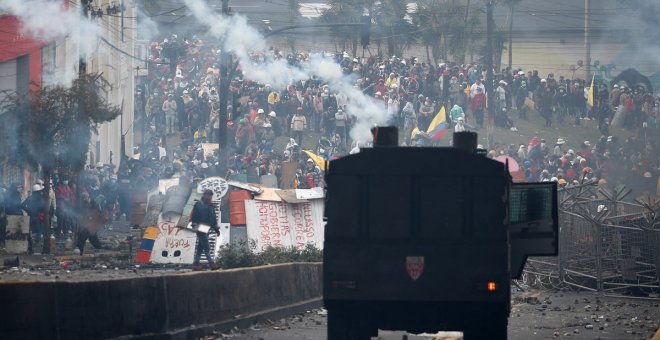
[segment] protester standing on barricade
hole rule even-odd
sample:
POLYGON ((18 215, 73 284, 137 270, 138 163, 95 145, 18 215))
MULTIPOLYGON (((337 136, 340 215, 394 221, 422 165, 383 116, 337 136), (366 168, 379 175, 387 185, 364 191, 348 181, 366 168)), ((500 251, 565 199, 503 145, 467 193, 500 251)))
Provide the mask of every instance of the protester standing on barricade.
MULTIPOLYGON (((203 192, 201 200, 196 202, 193 207, 190 218, 191 223, 195 226, 204 225, 214 232, 219 234, 219 229, 216 215, 212 201, 213 191, 209 189, 207 189, 203 192)), ((196 248, 192 268, 195 272, 202 269, 200 264, 201 254, 203 251, 211 269, 218 269, 219 267, 213 260, 210 250, 208 235, 206 232, 197 232, 197 236, 198 244, 196 248)))

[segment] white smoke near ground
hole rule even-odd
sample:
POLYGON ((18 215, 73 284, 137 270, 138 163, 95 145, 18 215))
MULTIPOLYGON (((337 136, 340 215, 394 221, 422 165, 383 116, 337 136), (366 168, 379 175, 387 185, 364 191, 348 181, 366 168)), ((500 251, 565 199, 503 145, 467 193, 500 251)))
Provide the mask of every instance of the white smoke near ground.
POLYGON ((320 55, 311 58, 309 65, 309 70, 327 82, 330 88, 346 96, 348 100, 348 113, 354 115, 357 119, 356 124, 351 133, 351 138, 355 140, 366 141, 371 140, 371 136, 370 129, 375 125, 381 125, 386 123, 392 117, 388 117, 384 102, 375 101, 370 97, 366 96, 360 89, 355 87, 352 78, 344 75, 339 65, 332 60, 320 55))
POLYGON ((53 72, 49 73, 44 72, 42 76, 42 80, 45 85, 60 85, 68 87, 72 85, 73 81, 78 77, 78 73, 77 66, 78 62, 76 58, 75 60, 70 60, 68 64, 63 65, 54 69, 53 72))
POLYGON ((283 89, 287 85, 297 81, 309 79, 311 75, 316 75, 328 84, 330 91, 343 95, 348 99, 347 113, 356 117, 356 123, 351 133, 351 138, 364 142, 372 139, 370 129, 375 125, 381 125, 387 123, 390 118, 383 102, 374 101, 371 97, 364 95, 360 89, 354 87, 355 81, 354 77, 348 76, 343 73, 341 67, 332 59, 319 54, 314 54, 305 62, 297 66, 292 66, 284 59, 275 59, 265 56, 265 62, 257 63, 251 62, 251 52, 256 51, 265 52, 267 44, 264 37, 257 29, 249 25, 246 18, 240 15, 223 16, 209 8, 203 0, 185 0, 185 4, 191 11, 196 20, 209 28, 207 33, 222 42, 222 49, 232 52, 239 59, 240 67, 246 78, 266 84, 276 89, 283 89))

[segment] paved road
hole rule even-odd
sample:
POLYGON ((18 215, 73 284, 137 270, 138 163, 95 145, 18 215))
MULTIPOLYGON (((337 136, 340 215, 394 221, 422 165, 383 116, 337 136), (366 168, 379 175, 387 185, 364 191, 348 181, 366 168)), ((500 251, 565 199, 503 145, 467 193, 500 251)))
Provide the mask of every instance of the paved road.
MULTIPOLYGON (((540 339, 610 339, 614 340, 637 339, 651 339, 660 325, 660 300, 627 298, 600 296, 590 292, 558 292, 554 293, 538 291, 523 293, 515 293, 509 327, 509 339, 517 340, 540 339)), ((318 340, 326 339, 327 320, 324 309, 312 311, 286 319, 254 325, 251 329, 235 330, 230 334, 219 334, 217 339, 256 340, 289 340, 293 339, 318 340)), ((462 334, 454 332, 420 336, 408 335, 407 339, 462 339, 462 334)), ((403 339, 404 332, 380 331, 378 339, 390 340, 403 339)))

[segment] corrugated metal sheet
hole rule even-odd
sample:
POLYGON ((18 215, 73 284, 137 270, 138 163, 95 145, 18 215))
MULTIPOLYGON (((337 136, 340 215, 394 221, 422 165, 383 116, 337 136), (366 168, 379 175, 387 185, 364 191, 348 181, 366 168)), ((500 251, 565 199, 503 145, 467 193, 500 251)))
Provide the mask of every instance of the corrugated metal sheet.
POLYGON ((180 185, 176 185, 168 189, 165 200, 163 204, 162 214, 165 216, 173 214, 181 215, 188 200, 190 193, 190 188, 180 185))
POLYGON ((276 192, 282 199, 283 200, 288 203, 300 203, 307 202, 307 200, 303 199, 298 199, 296 193, 296 189, 289 189, 287 190, 277 190, 276 192))
POLYGON ((262 193, 254 197, 255 200, 265 201, 280 202, 282 201, 281 197, 277 194, 278 189, 272 188, 262 187, 263 191, 262 193))
POLYGON ((158 193, 156 193, 149 196, 148 202, 146 210, 146 214, 141 225, 143 227, 156 226, 158 221, 158 217, 161 212, 162 206, 166 196, 158 193))
POLYGON ((323 188, 319 187, 314 187, 316 188, 308 189, 297 189, 295 190, 296 196, 298 199, 305 200, 316 199, 320 199, 324 198, 324 192, 323 188))
POLYGON ((193 191, 189 197, 182 211, 182 215, 179 220, 176 226, 183 227, 187 226, 190 220, 190 215, 192 211, 194 205, 196 201, 197 201, 201 198, 201 194, 197 193, 197 191, 193 191))

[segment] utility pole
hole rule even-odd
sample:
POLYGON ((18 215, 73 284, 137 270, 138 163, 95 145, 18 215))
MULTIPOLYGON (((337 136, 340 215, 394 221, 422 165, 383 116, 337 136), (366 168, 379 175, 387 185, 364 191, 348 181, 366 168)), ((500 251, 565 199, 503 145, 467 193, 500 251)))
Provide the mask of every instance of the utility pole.
POLYGON ((508 66, 510 71, 513 75, 512 62, 512 33, 513 29, 514 9, 514 5, 512 2, 510 5, 509 32, 508 53, 508 66))
POLYGON ((487 148, 490 149, 491 143, 493 123, 492 124, 493 116, 493 95, 494 97, 493 88, 493 33, 493 28, 494 24, 493 20, 494 0, 486 0, 487 14, 487 37, 486 56, 487 78, 485 84, 484 83, 487 99, 487 108, 485 112, 485 121, 487 141, 487 148))
POLYGON ((465 10, 464 20, 463 35, 463 47, 462 45, 463 51, 463 62, 464 64, 467 60, 467 56, 469 39, 467 37, 468 24, 469 16, 470 4, 470 0, 467 0, 467 2, 465 10))
MULTIPOLYGON (((221 68, 220 72, 221 76, 219 106, 218 118, 219 122, 218 140, 219 152, 219 160, 217 168, 218 175, 222 177, 226 174, 228 153, 227 140, 227 128, 228 112, 227 108, 228 104, 229 90, 230 83, 239 64, 239 60, 233 62, 231 54, 226 51, 224 47, 221 52, 221 68)), ((364 29, 369 28, 363 23, 343 23, 341 24, 319 24, 297 25, 286 26, 269 32, 263 35, 266 38, 278 34, 285 31, 302 28, 323 27, 361 27, 364 29)), ((231 12, 228 4, 229 0, 223 0, 223 15, 227 15, 231 12)))
MULTIPOLYGON (((78 33, 79 37, 78 45, 79 53, 79 76, 86 74, 87 70, 87 63, 86 59, 87 57, 82 45, 83 37, 84 33, 81 28, 78 33)), ((87 12, 88 6, 91 0, 80 0, 80 15, 81 21, 87 20, 87 12)), ((81 27, 85 27, 82 24, 81 27)))
POLYGON ((584 21, 584 41, 586 53, 585 62, 586 66, 585 71, 586 72, 585 76, 585 80, 588 81, 591 76, 591 55, 590 32, 589 24, 590 18, 590 0, 585 0, 584 21))
MULTIPOLYGON (((218 136, 218 164, 217 169, 219 177, 223 177, 226 175, 227 167, 228 149, 227 140, 228 101, 230 86, 230 78, 233 72, 231 56, 227 50, 226 45, 222 47, 221 55, 220 76, 221 76, 219 105, 218 120, 219 125, 218 136)), ((222 12, 223 16, 228 16, 230 11, 229 6, 229 0, 222 0, 222 12)))
POLYGON ((121 16, 121 38, 122 43, 125 42, 124 39, 124 28, 125 30, 124 23, 124 0, 121 0, 120 4, 120 8, 119 8, 121 16))

